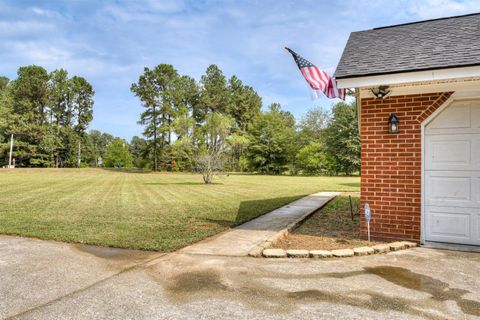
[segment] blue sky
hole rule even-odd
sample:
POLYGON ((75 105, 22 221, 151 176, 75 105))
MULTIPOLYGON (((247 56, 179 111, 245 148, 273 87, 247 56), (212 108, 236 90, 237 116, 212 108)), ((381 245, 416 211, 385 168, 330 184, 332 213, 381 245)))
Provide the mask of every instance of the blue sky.
POLYGON ((286 44, 312 62, 333 74, 350 32, 374 27, 475 12, 480 10, 480 0, 468 1, 440 0, 364 1, 360 0, 338 1, 283 1, 279 0, 243 1, 184 1, 178 0, 100 1, 96 0, 54 1, 0 0, 0 74, 14 79, 18 66, 34 64, 43 66, 49 71, 65 67, 71 74, 85 77, 95 88, 94 119, 90 127, 129 139, 134 135, 140 135, 143 129, 136 123, 142 109, 139 102, 130 91, 130 85, 137 80, 145 65, 151 67, 161 63, 171 63, 181 74, 189 74, 198 80, 209 64, 216 63, 228 77, 235 74, 246 83, 253 86, 262 97, 265 106, 273 102, 278 102, 298 118, 307 110, 315 106, 329 107, 332 102, 326 99, 311 100, 307 87, 290 56, 282 47, 286 44))

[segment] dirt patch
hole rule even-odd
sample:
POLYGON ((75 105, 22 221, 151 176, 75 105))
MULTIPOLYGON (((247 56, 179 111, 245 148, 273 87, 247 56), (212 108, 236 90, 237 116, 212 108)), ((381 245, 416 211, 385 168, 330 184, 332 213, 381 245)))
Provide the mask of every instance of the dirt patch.
POLYGON ((365 246, 379 244, 376 242, 370 242, 363 240, 350 239, 348 240, 340 238, 330 237, 314 236, 293 234, 289 234, 288 236, 278 241, 274 246, 276 248, 288 249, 323 250, 329 250, 346 249, 365 246))
POLYGON ((351 248, 378 244, 382 242, 369 242, 360 237, 360 224, 358 212, 359 198, 358 192, 349 194, 343 194, 337 197, 324 207, 315 213, 298 228, 274 245, 275 248, 290 249, 303 249, 312 250, 319 249, 330 250, 351 248), (351 216, 349 195, 351 196, 354 215, 353 220, 351 216))

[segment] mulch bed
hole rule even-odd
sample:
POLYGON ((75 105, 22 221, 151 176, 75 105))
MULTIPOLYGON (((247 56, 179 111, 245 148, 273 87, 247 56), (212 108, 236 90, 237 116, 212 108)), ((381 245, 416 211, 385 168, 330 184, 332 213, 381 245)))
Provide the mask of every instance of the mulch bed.
POLYGON ((341 194, 340 195, 314 214, 308 219, 298 228, 281 240, 274 244, 274 248, 290 249, 323 250, 330 250, 350 248, 380 244, 382 242, 368 242, 360 237, 359 214, 358 216, 359 193, 341 194), (352 222, 349 201, 349 195, 352 195, 353 209, 355 215, 352 222))

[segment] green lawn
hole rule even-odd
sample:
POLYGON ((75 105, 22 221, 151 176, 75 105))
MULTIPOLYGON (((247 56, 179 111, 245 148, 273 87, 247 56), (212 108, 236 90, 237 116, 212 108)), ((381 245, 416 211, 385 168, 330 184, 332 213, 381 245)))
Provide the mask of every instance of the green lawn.
POLYGON ((27 236, 64 241, 128 248, 165 251, 172 251, 242 223, 303 196, 319 191, 359 191, 359 177, 301 177, 246 175, 232 175, 220 178, 212 185, 203 185, 201 175, 170 173, 127 173, 94 169, 0 169, 0 233, 27 236))

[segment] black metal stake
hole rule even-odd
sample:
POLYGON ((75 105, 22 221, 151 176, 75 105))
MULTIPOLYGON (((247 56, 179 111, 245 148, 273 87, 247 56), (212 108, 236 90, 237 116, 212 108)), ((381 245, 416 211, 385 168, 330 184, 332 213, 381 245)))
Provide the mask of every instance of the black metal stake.
POLYGON ((349 195, 350 210, 351 214, 351 220, 354 221, 354 218, 353 207, 351 195, 349 195))

